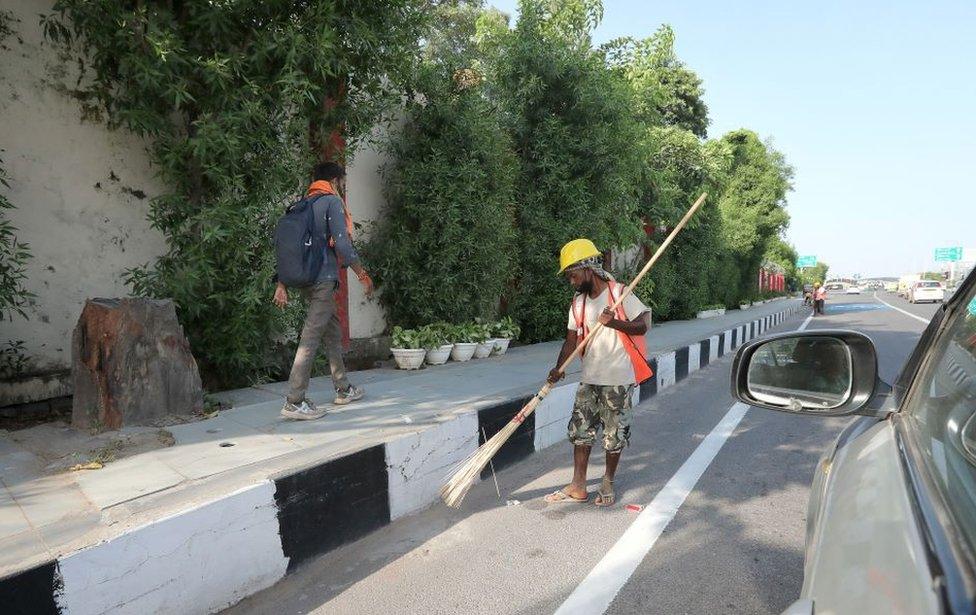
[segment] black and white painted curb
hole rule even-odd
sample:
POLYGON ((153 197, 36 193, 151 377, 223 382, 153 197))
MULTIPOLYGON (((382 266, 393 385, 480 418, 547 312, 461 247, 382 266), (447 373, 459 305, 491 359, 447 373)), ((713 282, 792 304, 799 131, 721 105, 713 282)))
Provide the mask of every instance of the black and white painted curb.
MULTIPOLYGON (((0 611, 5 614, 86 614, 213 613, 273 584, 305 562, 362 537, 396 519, 424 509, 437 500, 439 489, 450 470, 476 450, 485 435, 490 439, 527 400, 529 396, 467 413, 432 427, 313 466, 276 477, 128 531, 111 539, 0 580, 0 611)), ((634 392, 634 402, 643 401, 782 322, 809 309, 792 300, 783 310, 649 359, 656 375, 634 392)), ((493 459, 496 471, 549 446, 564 442, 577 384, 573 383, 555 388, 493 459)))

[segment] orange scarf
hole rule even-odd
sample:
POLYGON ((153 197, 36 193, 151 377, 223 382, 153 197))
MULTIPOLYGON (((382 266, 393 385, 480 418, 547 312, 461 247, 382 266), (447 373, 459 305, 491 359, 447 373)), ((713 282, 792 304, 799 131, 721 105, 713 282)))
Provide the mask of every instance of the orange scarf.
MULTIPOLYGON (((323 180, 315 180, 309 187, 305 196, 316 196, 324 194, 330 194, 338 196, 336 192, 329 181, 323 180)), ((350 240, 353 240, 353 223, 352 218, 348 211, 348 209, 345 205, 345 201, 343 198, 343 212, 347 230, 350 240)), ((334 246, 334 239, 329 238, 330 246, 334 246)))

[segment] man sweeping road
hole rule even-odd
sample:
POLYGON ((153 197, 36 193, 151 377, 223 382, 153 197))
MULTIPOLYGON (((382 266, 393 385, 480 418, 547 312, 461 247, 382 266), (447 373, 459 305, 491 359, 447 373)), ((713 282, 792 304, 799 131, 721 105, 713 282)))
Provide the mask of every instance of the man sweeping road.
POLYGON ((547 379, 554 384, 565 375, 559 368, 598 322, 611 330, 596 334, 581 354, 582 375, 568 429, 568 437, 574 448, 574 477, 568 486, 545 497, 546 502, 587 503, 586 475, 589 458, 599 427, 603 429, 603 444, 606 455, 606 470, 594 502, 599 507, 611 506, 615 500, 613 481, 623 448, 629 444, 629 432, 632 397, 635 386, 654 375, 647 363, 644 336, 650 325, 650 311, 634 294, 629 294, 615 313, 610 309, 626 288, 603 269, 601 253, 590 240, 578 239, 565 244, 560 253, 560 269, 576 292, 570 308, 566 337, 555 367, 547 379))

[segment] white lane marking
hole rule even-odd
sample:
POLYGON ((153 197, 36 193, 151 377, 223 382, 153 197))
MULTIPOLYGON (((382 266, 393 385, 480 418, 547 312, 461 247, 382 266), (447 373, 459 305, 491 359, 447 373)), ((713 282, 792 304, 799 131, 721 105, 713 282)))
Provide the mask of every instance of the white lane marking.
MULTIPOLYGON (((676 515, 680 507, 745 415, 750 406, 737 401, 730 408, 722 419, 699 445, 647 507, 642 511, 613 546, 556 611, 556 615, 587 615, 604 613, 618 593, 653 547, 656 541, 676 515)), ((803 331, 813 318, 811 313, 796 331, 803 331)))
POLYGON ((700 444, 648 506, 644 509, 611 549, 558 609, 556 615, 587 615, 605 612, 617 594, 646 556, 719 451, 747 412, 748 406, 737 401, 729 410, 724 417, 700 444))
POLYGON ((896 306, 889 303, 877 296, 877 291, 872 295, 875 299, 891 308, 926 324, 930 323, 930 320, 916 315, 896 306))

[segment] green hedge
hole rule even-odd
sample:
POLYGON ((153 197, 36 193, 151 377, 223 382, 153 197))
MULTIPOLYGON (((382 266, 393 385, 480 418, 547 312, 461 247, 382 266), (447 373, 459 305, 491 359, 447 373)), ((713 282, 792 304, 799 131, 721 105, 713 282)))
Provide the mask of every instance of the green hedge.
POLYGON ((503 288, 514 276, 516 263, 513 201, 516 163, 510 140, 501 127, 500 114, 484 96, 477 73, 447 65, 429 65, 424 68, 414 102, 408 106, 404 126, 390 143, 392 162, 385 172, 387 207, 363 254, 382 291, 380 297, 391 321, 410 328, 437 321, 460 322, 497 317, 503 288))

